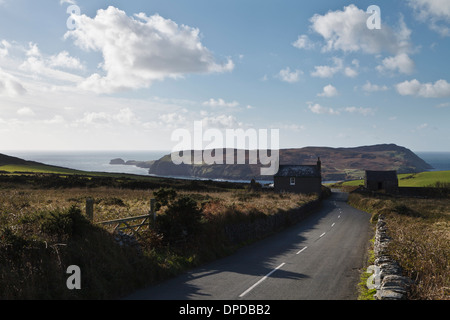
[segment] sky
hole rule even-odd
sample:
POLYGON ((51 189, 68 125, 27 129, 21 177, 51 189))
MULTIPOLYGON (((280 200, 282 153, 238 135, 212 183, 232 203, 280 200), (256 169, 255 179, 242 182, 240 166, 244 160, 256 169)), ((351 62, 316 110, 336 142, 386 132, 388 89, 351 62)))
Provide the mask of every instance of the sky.
MULTIPOLYGON (((200 122, 205 130, 209 128, 225 133, 227 129, 279 131, 279 148, 299 148, 308 146, 351 147, 387 143, 394 143, 416 151, 450 151, 450 0, 358 1, 321 0, 313 1, 283 0, 159 0, 137 1, 57 0, 0 0, 0 150, 171 150, 178 142, 171 137, 179 128, 194 133, 194 124, 200 122), (379 14, 367 10, 372 5, 379 6, 379 14)), ((202 147, 208 144, 205 137, 199 137, 202 147)))

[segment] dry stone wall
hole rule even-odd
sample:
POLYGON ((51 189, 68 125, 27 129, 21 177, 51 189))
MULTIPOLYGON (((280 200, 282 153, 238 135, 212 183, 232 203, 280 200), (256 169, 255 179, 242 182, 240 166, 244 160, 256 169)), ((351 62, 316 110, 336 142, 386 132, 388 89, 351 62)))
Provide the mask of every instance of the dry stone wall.
POLYGON ((412 282, 410 279, 402 275, 402 270, 398 263, 388 255, 387 248, 391 239, 388 235, 386 223, 383 215, 380 215, 376 227, 374 248, 375 260, 376 286, 377 291, 374 297, 378 300, 403 300, 407 299, 407 294, 412 282))

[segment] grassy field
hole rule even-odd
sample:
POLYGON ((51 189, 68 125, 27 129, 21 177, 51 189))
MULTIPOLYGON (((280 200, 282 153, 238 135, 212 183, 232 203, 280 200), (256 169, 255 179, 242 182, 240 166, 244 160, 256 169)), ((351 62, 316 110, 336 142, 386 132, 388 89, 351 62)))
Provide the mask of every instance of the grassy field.
POLYGON ((43 164, 28 165, 20 164, 11 164, 7 165, 0 166, 0 171, 11 173, 19 172, 24 173, 44 173, 65 174, 86 174, 86 172, 81 171, 72 169, 55 167, 43 164))
POLYGON ((130 177, 136 179, 156 179, 156 178, 149 176, 138 175, 122 173, 96 172, 85 171, 67 168, 48 165, 44 164, 35 163, 31 164, 12 164, 0 165, 0 172, 7 174, 33 174, 40 173, 47 174, 70 175, 78 175, 100 177, 111 177, 115 178, 122 177, 130 177))
MULTIPOLYGON (((445 183, 450 183, 450 171, 434 171, 430 172, 426 172, 407 174, 399 174, 398 177, 400 187, 420 187, 435 186, 436 182, 445 183)), ((364 185, 364 180, 353 180, 351 181, 347 181, 335 185, 350 186, 357 186, 364 185)))

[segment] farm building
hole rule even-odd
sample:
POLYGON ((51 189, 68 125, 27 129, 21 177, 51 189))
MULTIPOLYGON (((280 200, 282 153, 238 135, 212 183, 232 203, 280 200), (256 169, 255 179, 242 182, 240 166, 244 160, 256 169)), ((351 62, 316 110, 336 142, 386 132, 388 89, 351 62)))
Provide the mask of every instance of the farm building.
POLYGON ((280 192, 307 193, 321 193, 322 178, 321 177, 321 162, 319 157, 316 165, 280 165, 277 174, 274 175, 274 190, 280 192))
POLYGON ((372 191, 376 191, 383 190, 390 193, 398 192, 398 180, 396 171, 365 171, 365 186, 368 190, 372 191))

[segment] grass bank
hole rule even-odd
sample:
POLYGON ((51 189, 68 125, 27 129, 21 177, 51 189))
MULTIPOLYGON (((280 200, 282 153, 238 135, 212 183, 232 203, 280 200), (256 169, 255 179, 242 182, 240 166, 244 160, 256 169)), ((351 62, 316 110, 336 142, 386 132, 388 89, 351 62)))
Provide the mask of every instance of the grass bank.
POLYGON ((318 199, 315 195, 278 194, 271 192, 224 188, 212 186, 205 191, 201 188, 153 188, 123 187, 131 184, 114 181, 115 188, 102 183, 86 186, 71 187, 63 177, 51 176, 53 183, 60 182, 64 187, 46 186, 38 176, 35 184, 8 179, 0 181, 0 299, 107 299, 120 297, 146 285, 154 284, 188 269, 231 253, 240 246, 228 242, 224 226, 247 221, 252 221, 294 209, 318 199), (96 222, 146 214, 149 210, 149 200, 157 195, 159 207, 156 223, 139 235, 137 246, 126 246, 119 244, 109 230, 99 226, 96 222), (69 276, 66 272, 69 265, 78 265, 81 270, 81 290, 67 290, 66 281, 69 276), (94 199, 94 223, 87 220, 84 214, 85 201, 88 197, 94 199), (187 223, 180 212, 192 217, 187 223))
POLYGON ((349 197, 349 204, 372 214, 371 221, 375 223, 380 214, 384 214, 389 234, 392 240, 389 246, 389 254, 401 265, 404 275, 415 281, 408 298, 414 300, 450 300, 450 198, 435 198, 431 199, 406 197, 394 197, 382 194, 372 195, 353 193, 349 197))

